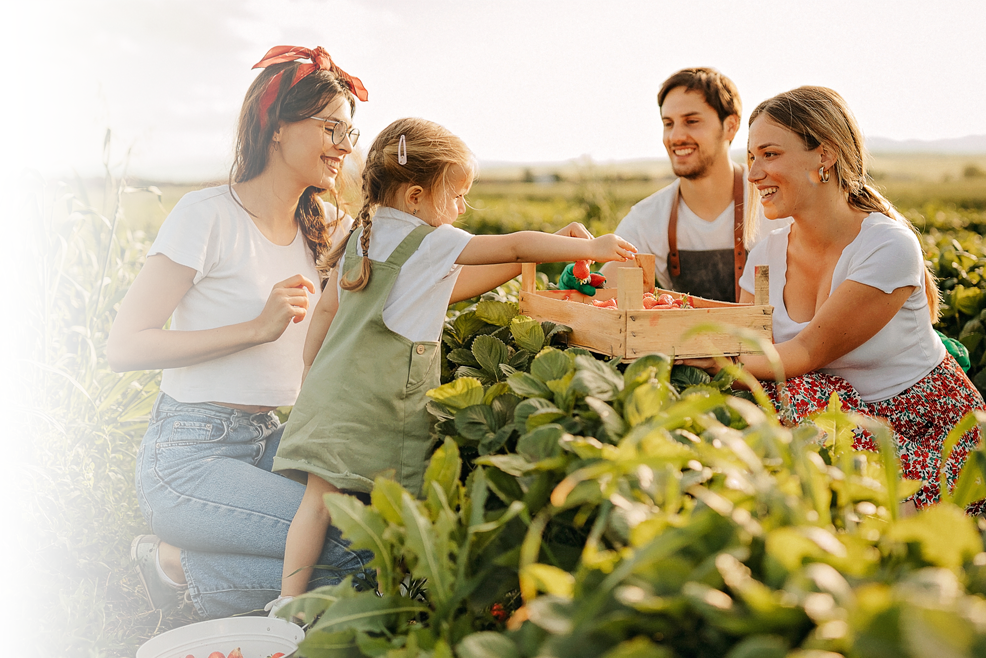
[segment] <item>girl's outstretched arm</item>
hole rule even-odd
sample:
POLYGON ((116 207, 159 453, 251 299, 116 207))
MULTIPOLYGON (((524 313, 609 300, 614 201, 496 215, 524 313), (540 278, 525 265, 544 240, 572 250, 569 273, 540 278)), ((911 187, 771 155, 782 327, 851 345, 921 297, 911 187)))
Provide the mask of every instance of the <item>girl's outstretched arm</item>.
POLYGON ((166 256, 157 254, 149 257, 123 300, 108 337, 107 358, 112 369, 117 372, 132 370, 171 368, 193 365, 231 354, 256 345, 273 341, 280 337, 290 322, 303 320, 308 308, 308 299, 305 289, 314 293, 313 283, 299 274, 275 285, 261 314, 253 320, 206 330, 187 331, 167 330, 162 328, 192 284, 196 270, 176 263, 166 256))
POLYGON ((472 237, 455 262, 465 265, 477 265, 501 263, 546 262, 557 262, 581 260, 589 260, 600 262, 631 260, 637 249, 626 240, 614 234, 605 235, 598 238, 584 239, 532 231, 521 231, 503 235, 480 235, 472 237))
MULTIPOLYGON (((449 303, 453 303, 478 296, 518 276, 521 270, 519 264, 499 264, 495 265, 472 265, 464 267, 457 280, 449 303)), ((593 239, 592 235, 581 223, 573 222, 554 233, 557 235, 585 239, 593 239)))
POLYGON ((302 380, 303 382, 315 358, 323 343, 328 330, 339 307, 337 284, 338 278, 338 269, 333 269, 313 313, 306 338, 303 352, 304 366, 302 380))

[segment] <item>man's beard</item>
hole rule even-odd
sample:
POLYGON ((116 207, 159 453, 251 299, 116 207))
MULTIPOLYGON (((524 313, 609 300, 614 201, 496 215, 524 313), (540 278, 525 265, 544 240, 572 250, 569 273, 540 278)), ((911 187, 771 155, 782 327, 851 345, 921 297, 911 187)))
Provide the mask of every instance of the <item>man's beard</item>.
POLYGON ((700 158, 698 162, 684 167, 672 166, 673 173, 678 177, 690 180, 700 179, 706 176, 710 170, 716 159, 716 154, 704 154, 699 150, 700 158))

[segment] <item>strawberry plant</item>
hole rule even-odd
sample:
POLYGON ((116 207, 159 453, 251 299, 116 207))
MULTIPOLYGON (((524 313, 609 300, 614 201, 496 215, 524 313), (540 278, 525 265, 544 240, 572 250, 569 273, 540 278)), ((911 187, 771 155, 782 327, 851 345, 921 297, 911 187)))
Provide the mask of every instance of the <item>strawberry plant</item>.
POLYGON ((887 426, 842 412, 837 399, 811 425, 788 430, 749 395, 730 395, 734 372, 728 367, 714 379, 694 368, 673 367, 669 358, 655 354, 626 365, 601 360, 582 349, 547 344, 565 330, 518 316, 508 300, 487 298, 451 317, 446 345, 449 362, 444 385, 429 392, 438 444, 418 499, 390 480, 378 478, 368 507, 347 496, 326 496, 333 520, 358 547, 374 551, 379 593, 356 591, 346 583, 300 596, 284 612, 315 619, 300 649, 306 656, 598 656, 921 655, 928 642, 949 648, 953 655, 975 655, 986 647, 986 625, 975 610, 986 609, 986 556, 978 523, 963 514, 960 498, 978 493, 972 484, 939 506, 899 519, 897 502, 917 489, 916 482, 901 481, 887 426), (880 453, 852 451, 852 429, 862 424, 879 439, 880 453))

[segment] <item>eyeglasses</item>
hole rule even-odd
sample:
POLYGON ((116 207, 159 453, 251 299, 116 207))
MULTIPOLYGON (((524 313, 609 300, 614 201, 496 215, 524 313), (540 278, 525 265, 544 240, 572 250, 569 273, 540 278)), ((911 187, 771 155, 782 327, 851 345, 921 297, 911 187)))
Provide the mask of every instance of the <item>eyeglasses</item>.
POLYGON ((333 144, 336 145, 341 144, 348 134, 351 145, 355 146, 360 136, 360 132, 356 127, 351 127, 345 122, 329 118, 324 118, 313 116, 308 118, 323 122, 323 128, 325 133, 330 136, 333 144))

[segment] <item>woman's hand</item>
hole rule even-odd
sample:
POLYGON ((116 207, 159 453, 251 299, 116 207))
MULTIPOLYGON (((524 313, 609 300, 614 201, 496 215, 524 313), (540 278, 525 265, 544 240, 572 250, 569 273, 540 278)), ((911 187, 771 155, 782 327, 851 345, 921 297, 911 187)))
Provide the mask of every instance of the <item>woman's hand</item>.
POLYGON ((307 314, 309 305, 308 294, 314 294, 314 284, 300 273, 274 285, 262 312, 254 321, 260 343, 272 342, 278 339, 284 332, 290 322, 301 322, 307 314))
POLYGON ((636 247, 624 239, 614 234, 608 234, 593 239, 591 243, 592 260, 599 262, 619 261, 624 262, 633 258, 637 251, 636 247))
POLYGON ((304 288, 314 291, 313 284, 303 276, 297 275, 275 286, 261 315, 253 320, 209 329, 189 331, 163 329, 164 325, 193 284, 195 269, 175 263, 165 255, 157 254, 149 257, 121 303, 107 342, 107 360, 115 372, 184 367, 216 359, 277 338, 282 334, 290 321, 303 319, 307 312, 308 302, 304 288))

